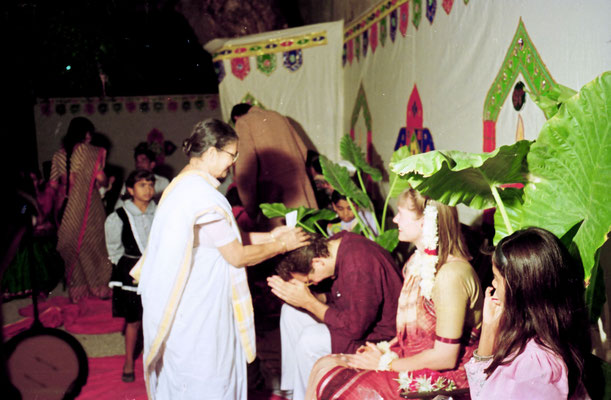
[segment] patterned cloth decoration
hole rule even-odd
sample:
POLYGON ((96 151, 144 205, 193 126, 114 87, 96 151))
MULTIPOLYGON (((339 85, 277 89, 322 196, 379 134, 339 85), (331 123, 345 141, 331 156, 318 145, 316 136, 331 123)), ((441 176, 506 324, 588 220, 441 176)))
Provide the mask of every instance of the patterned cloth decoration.
POLYGON ((433 138, 429 129, 423 127, 423 118, 422 103, 416 86, 415 84, 408 101, 406 113, 406 126, 400 129, 395 146, 395 151, 405 145, 409 146, 409 150, 411 155, 417 154, 423 152, 427 152, 435 149, 433 138))
POLYGON ((387 18, 384 18, 380 20, 379 29, 379 36, 381 45, 384 46, 386 41, 387 33, 387 18))
POLYGON ((343 44, 342 55, 342 67, 345 67, 347 59, 347 43, 345 43, 343 44))
POLYGON ((273 73, 276 68, 276 53, 266 54, 256 56, 257 65, 257 69, 265 74, 269 76, 273 73))
POLYGON ((354 40, 355 40, 355 44, 354 49, 355 47, 355 53, 357 62, 360 61, 360 57, 361 45, 360 35, 358 36, 356 36, 354 40))
POLYGON ((420 21, 421 21, 422 13, 422 0, 412 0, 412 4, 413 8, 412 10, 413 14, 412 21, 416 29, 418 29, 420 21))
POLYGON ((431 25, 432 24, 435 16, 437 4, 437 0, 427 0, 426 13, 426 17, 429 21, 431 25))
POLYGON ((470 0, 464 0, 464 4, 467 5, 469 1, 470 0))
POLYGON ((124 104, 116 102, 112 104, 113 111, 115 111, 117 113, 121 112, 124 104))
POLYGON ((378 25, 379 24, 375 23, 371 26, 371 34, 370 43, 372 51, 372 53, 375 53, 376 47, 377 49, 378 39, 378 25))
POLYGON ((250 70, 250 63, 248 57, 243 57, 239 58, 235 58, 231 59, 231 66, 232 74, 238 78, 238 79, 242 80, 249 74, 250 70))
POLYGON ((405 3, 401 5, 400 10, 400 16, 399 29, 403 37, 405 37, 407 32, 409 16, 409 3, 405 3))
POLYGON ((72 104, 70 107, 70 112, 73 114, 75 114, 79 112, 81 107, 80 108, 80 104, 72 104))
POLYGON ((106 103, 101 103, 99 104, 98 105, 98 112, 103 115, 108 111, 108 104, 106 103))
POLYGON ((455 0, 443 0, 442 5, 442 6, 446 13, 447 14, 449 15, 453 6, 453 1, 455 0))
POLYGON ((367 55, 367 52, 369 44, 369 34, 367 30, 365 31, 364 31, 362 36, 363 38, 362 46, 363 50, 363 57, 364 59, 367 55))
POLYGON ((223 60, 218 60, 213 63, 214 69, 217 76, 218 83, 220 84, 223 80, 225 76, 225 69, 223 60))
POLYGON ((288 51, 283 53, 283 65, 292 72, 296 71, 302 66, 303 60, 302 49, 294 50, 288 51))
POLYGON ((395 8, 390 14, 390 37, 392 42, 394 43, 398 24, 397 11, 395 8))
POLYGON ((354 57, 354 42, 351 38, 346 44, 346 52, 347 60, 351 65, 354 57))
POLYGON ((372 119, 365 92, 361 82, 351 117, 350 135, 352 139, 356 141, 356 127, 359 117, 362 111, 365 124, 367 130, 366 135, 366 158, 368 162, 371 162, 373 153, 372 140, 372 119))
POLYGON ((64 104, 57 104, 55 110, 57 114, 61 116, 62 115, 66 113, 66 105, 64 104))
MULTIPOLYGON (((95 108, 93 104, 91 103, 87 103, 84 108, 86 113, 86 114, 91 115, 94 113, 95 113, 95 108)), ((132 111, 136 108, 135 104, 134 103, 132 111)))
MULTIPOLYGON (((135 112, 136 106, 135 102, 131 101, 126 103, 126 108, 129 113, 135 112)), ((87 108, 87 105, 86 106, 87 108)))

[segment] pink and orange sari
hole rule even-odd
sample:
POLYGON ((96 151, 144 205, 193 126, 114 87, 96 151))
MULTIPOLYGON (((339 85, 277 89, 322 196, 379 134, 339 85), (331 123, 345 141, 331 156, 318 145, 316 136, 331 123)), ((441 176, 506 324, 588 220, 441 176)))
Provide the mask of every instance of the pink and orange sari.
MULTIPOLYGON (((445 339, 436 337, 436 317, 435 308, 432 300, 428 300, 420 295, 420 277, 408 275, 401 292, 397 314, 397 340, 391 349, 398 354, 400 358, 408 357, 434 347, 435 340, 448 341, 445 339)), ((316 398, 322 400, 332 399, 355 400, 401 399, 398 380, 398 372, 393 371, 360 370, 340 366, 336 366, 325 374, 319 381, 316 388, 316 398)), ((467 388, 468 384, 464 365, 471 357, 477 345, 477 339, 479 335, 479 329, 466 328, 465 335, 460 340, 461 346, 458 367, 452 370, 436 371, 425 369, 410 372, 415 377, 424 376, 431 376, 435 380, 440 376, 454 381, 458 388, 467 388)))

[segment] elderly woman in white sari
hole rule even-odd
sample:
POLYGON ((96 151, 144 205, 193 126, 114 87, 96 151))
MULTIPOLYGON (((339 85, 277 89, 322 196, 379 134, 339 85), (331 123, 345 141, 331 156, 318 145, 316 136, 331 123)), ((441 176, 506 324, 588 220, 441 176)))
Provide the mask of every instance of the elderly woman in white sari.
POLYGON ((254 360, 256 354, 253 309, 244 267, 257 264, 264 260, 306 244, 307 236, 299 229, 280 227, 265 233, 241 233, 232 215, 231 207, 225 197, 217 190, 219 179, 224 177, 237 158, 238 137, 230 126, 218 120, 208 119, 197 124, 189 138, 184 141, 183 149, 189 158, 189 163, 165 190, 153 222, 146 252, 132 273, 139 281, 139 291, 142 295, 144 344, 144 371, 148 394, 150 399, 247 399, 246 363, 254 360))

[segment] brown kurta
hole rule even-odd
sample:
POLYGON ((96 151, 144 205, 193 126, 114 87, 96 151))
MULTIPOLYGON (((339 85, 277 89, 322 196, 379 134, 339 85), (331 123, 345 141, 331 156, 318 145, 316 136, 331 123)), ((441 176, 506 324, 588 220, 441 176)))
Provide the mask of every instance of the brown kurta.
POLYGON ((239 137, 239 150, 240 156, 235 166, 235 180, 240 198, 248 214, 254 219, 259 213, 259 204, 266 203, 280 202, 289 207, 295 207, 304 206, 310 208, 317 208, 315 196, 305 168, 307 148, 287 118, 274 111, 263 110, 257 107, 252 107, 247 114, 239 118, 236 123, 236 131, 239 137))
MULTIPOLYGON (((90 294, 100 297, 106 297, 110 295, 108 284, 110 278, 111 266, 105 245, 104 232, 105 212, 96 182, 96 175, 103 170, 106 150, 84 143, 76 146, 71 156, 70 188, 66 208, 58 232, 58 243, 57 248, 65 262, 66 278, 69 286, 70 296, 73 301, 77 301, 81 298, 90 294)), ((54 156, 53 161, 64 165, 55 165, 55 170, 65 170, 65 152, 64 157, 54 156)))

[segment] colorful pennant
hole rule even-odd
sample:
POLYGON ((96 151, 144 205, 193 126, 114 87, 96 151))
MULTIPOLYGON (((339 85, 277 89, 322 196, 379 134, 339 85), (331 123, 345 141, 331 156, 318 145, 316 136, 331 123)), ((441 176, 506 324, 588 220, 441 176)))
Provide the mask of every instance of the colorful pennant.
POLYGON ((239 58, 231 58, 231 66, 232 74, 238 78, 238 79, 242 80, 249 74, 250 70, 250 63, 248 57, 243 57, 239 58))
POLYGON ((283 65, 292 72, 296 71, 301 67, 303 63, 303 59, 302 50, 298 49, 299 50, 293 50, 283 53, 283 65))
POLYGON ((422 0, 412 0, 412 11, 413 13, 412 22, 415 28, 418 29, 420 21, 421 21, 422 13, 422 0))
POLYGON ((429 21, 431 25, 432 24, 435 16, 437 4, 437 0, 427 0, 426 11, 426 17, 429 21))
POLYGON ((273 73, 276 68, 276 54, 264 54, 256 56, 257 65, 257 69, 262 72, 269 77, 273 73))

